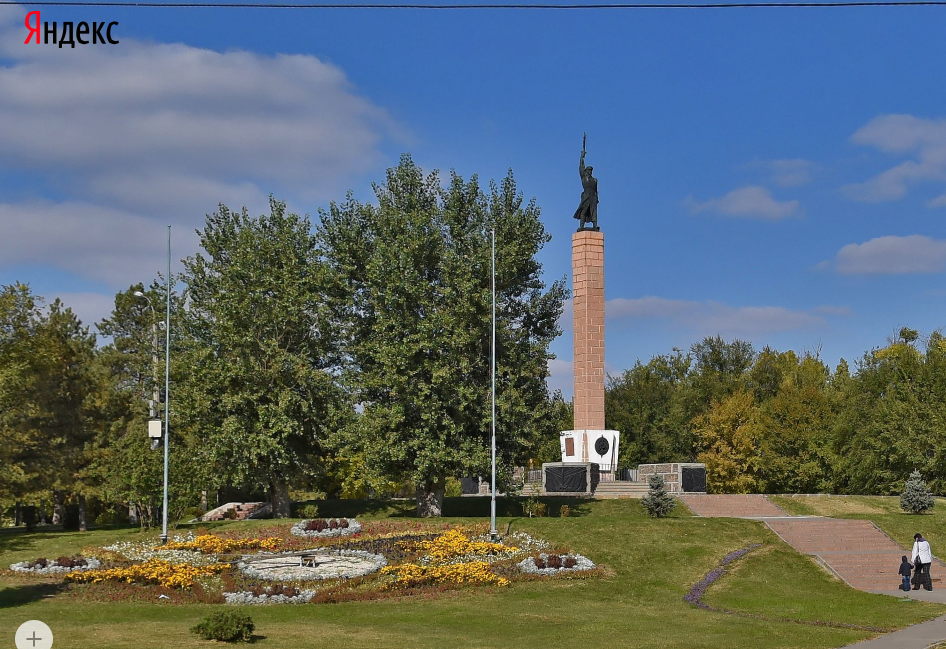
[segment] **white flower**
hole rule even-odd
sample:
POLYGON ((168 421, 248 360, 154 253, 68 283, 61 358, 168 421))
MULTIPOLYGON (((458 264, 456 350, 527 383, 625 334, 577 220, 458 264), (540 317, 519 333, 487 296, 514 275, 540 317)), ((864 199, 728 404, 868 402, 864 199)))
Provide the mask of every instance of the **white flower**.
POLYGON ((298 594, 292 597, 288 597, 285 595, 273 595, 265 593, 258 596, 249 591, 233 592, 227 592, 223 594, 227 604, 247 605, 282 604, 299 604, 308 603, 316 594, 317 590, 301 590, 298 594))

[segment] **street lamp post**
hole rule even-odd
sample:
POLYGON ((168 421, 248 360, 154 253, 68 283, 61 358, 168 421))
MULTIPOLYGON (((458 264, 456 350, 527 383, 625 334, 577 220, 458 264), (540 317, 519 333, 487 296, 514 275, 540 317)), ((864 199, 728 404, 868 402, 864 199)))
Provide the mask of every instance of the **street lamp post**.
POLYGON ((168 537, 168 488, 169 466, 169 379, 170 357, 170 317, 171 295, 171 226, 168 224, 168 245, 166 285, 166 345, 165 368, 165 406, 164 431, 165 435, 164 442, 164 475, 162 536, 161 536, 162 544, 166 544, 168 537))
POLYGON ((495 268, 495 226, 491 230, 491 258, 492 328, 491 351, 491 463, 492 467, 491 486, 491 525, 490 532, 491 540, 495 541, 499 538, 496 523, 496 410, 495 397, 496 389, 495 385, 496 365, 496 291, 495 268))
MULTIPOLYGON (((170 356, 170 337, 171 269, 171 226, 168 226, 168 249, 166 287, 166 319, 165 323, 166 341, 165 370, 165 387, 164 402, 165 408, 163 437, 164 457, 163 492, 162 513, 162 533, 160 537, 163 545, 168 541, 168 489, 169 467, 169 378, 170 356)), ((155 407, 159 398, 157 384, 157 334, 156 313, 150 299, 142 291, 135 291, 133 295, 145 299, 152 311, 153 317, 152 321, 153 353, 152 357, 155 376, 153 398, 150 410, 152 419, 156 416, 155 407)))

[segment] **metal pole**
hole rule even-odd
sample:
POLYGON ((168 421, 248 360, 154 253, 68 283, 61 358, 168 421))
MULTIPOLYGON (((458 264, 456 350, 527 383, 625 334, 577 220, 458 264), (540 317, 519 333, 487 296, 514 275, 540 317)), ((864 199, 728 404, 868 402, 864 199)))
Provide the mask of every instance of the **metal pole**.
POLYGON ((164 482, 163 489, 162 530, 161 539, 163 545, 168 541, 168 487, 169 465, 169 379, 170 357, 170 315, 171 293, 171 226, 168 225, 168 263, 166 281, 166 347, 165 370, 165 406, 164 429, 164 482))
POLYGON ((491 457, 492 467, 491 490, 491 523, 490 536, 493 541, 497 540, 498 536, 496 524, 496 395, 496 291, 495 268, 495 226, 491 230, 491 282, 492 304, 492 330, 491 353, 491 457))

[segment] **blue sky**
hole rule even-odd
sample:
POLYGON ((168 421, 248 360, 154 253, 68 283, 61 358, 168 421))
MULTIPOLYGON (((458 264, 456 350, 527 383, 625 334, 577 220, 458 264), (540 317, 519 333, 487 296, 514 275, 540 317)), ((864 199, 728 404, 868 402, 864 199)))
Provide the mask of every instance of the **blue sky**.
MULTIPOLYGON (((154 277, 163 264, 166 224, 174 225, 175 258, 194 252, 196 229, 219 202, 261 213, 270 192, 310 215, 351 189, 362 201, 371 199, 370 185, 406 151, 425 168, 498 179, 511 167, 525 196, 536 198, 553 239, 542 255, 548 280, 569 275, 572 216, 582 190, 576 169, 582 132, 588 132, 588 159, 599 181, 599 218, 606 240, 607 364, 611 373, 716 333, 782 349, 818 351, 833 366, 842 356, 852 361, 905 325, 928 333, 946 325, 946 87, 941 76, 946 53, 946 8, 539 11, 431 11, 42 8, 43 21, 118 21, 119 45, 64 48, 24 43, 27 6, 0 9, 0 284, 23 280, 48 299, 59 295, 90 323, 106 314, 115 291, 154 277)), ((570 394, 571 328, 555 343, 552 385, 570 394)))

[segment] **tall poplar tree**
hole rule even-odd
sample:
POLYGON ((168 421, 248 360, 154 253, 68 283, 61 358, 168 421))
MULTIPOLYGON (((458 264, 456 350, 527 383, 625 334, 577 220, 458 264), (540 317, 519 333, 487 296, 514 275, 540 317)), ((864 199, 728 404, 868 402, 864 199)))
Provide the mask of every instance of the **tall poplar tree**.
POLYGON ((221 205, 218 213, 208 216, 204 229, 199 232, 202 251, 185 261, 189 306, 186 318, 189 350, 186 354, 187 378, 179 402, 185 424, 197 433, 208 468, 220 486, 269 487, 275 516, 289 516, 289 483, 319 471, 327 439, 339 422, 341 397, 333 372, 335 337, 327 317, 324 270, 308 218, 286 212, 285 203, 270 199, 270 213, 254 218, 221 205))
POLYGON ((548 435, 554 425, 546 385, 549 343, 559 334, 558 322, 566 293, 563 280, 546 287, 536 255, 549 240, 534 202, 524 202, 511 174, 484 192, 474 176, 468 183, 454 173, 445 188, 436 172, 427 175, 405 154, 398 167, 388 170, 385 183, 375 186, 378 205, 357 203, 351 196, 321 214, 321 239, 336 281, 333 304, 346 360, 346 376, 363 411, 352 443, 363 453, 368 466, 385 475, 412 482, 417 488, 418 516, 441 515, 446 477, 487 473, 489 465, 491 288, 490 283, 490 229, 495 227, 497 280, 497 433, 501 467, 523 461, 541 435, 548 435))

